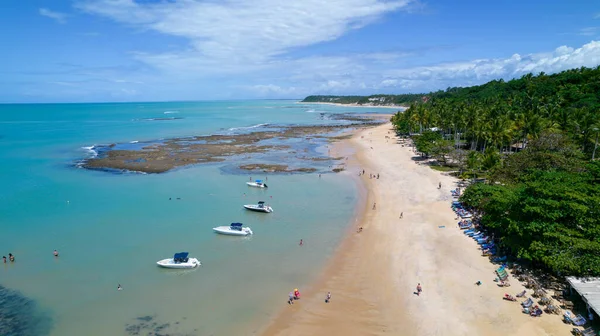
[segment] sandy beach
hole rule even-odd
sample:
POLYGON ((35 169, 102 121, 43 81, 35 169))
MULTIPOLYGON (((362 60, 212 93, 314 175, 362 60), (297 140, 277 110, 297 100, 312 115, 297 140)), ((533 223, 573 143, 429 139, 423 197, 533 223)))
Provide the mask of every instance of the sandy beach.
POLYGON ((304 104, 311 104, 328 105, 339 106, 360 107, 365 107, 374 108, 372 107, 381 108, 389 108, 399 110, 404 110, 408 107, 407 106, 397 105, 380 105, 362 104, 358 104, 354 103, 350 104, 335 103, 325 102, 299 102, 297 103, 304 104))
POLYGON ((389 123, 384 125, 358 132, 350 139, 335 146, 334 151, 344 154, 350 153, 346 173, 356 177, 364 193, 364 200, 354 225, 319 279, 308 288, 302 288, 303 297, 294 304, 283 307, 281 312, 264 331, 263 335, 562 335, 570 333, 571 327, 562 323, 560 315, 545 314, 535 319, 522 313, 520 303, 502 300, 504 293, 515 294, 523 290, 523 286, 511 276, 511 287, 501 288, 496 285, 494 270, 498 267, 482 256, 475 241, 464 236, 456 224, 455 215, 450 208, 450 190, 456 188, 455 179, 417 163, 411 148, 399 145, 389 123), (415 294, 417 283, 422 285, 423 291, 419 297, 415 294), (328 291, 333 295, 329 303, 324 302, 328 291), (369 178, 369 174, 380 174, 380 179, 369 178), (356 232, 358 227, 364 227, 361 233, 356 232), (363 168, 366 174, 358 177, 363 168), (481 280, 482 286, 474 285, 481 280))

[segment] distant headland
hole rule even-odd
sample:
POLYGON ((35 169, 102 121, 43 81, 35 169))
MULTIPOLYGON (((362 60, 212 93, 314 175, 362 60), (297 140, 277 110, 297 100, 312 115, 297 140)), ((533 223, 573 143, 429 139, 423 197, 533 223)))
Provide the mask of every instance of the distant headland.
POLYGON ((376 94, 378 95, 362 96, 344 96, 322 95, 314 95, 308 96, 301 101, 303 103, 317 103, 341 105, 361 106, 370 107, 384 107, 406 109, 412 102, 421 101, 425 95, 423 94, 406 94, 394 95, 376 94))

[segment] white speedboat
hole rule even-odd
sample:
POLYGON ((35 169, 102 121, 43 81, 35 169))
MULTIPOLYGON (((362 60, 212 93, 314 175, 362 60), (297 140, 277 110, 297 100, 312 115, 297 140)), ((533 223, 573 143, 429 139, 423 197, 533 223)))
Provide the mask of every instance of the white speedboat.
POLYGON ((213 231, 217 233, 226 235, 243 236, 251 235, 253 234, 252 230, 248 227, 244 227, 243 228, 242 223, 233 223, 229 226, 222 226, 213 228, 213 231))
POLYGON ((260 180, 256 180, 253 182, 247 182, 245 183, 249 186, 261 188, 268 188, 268 186, 260 180))
POLYGON ((188 252, 182 252, 180 253, 175 253, 173 258, 164 259, 157 262, 158 266, 166 268, 179 269, 185 269, 194 268, 200 266, 201 264, 199 260, 195 258, 188 258, 188 252))
POLYGON ((273 209, 269 206, 267 204, 266 206, 264 201, 259 201, 258 204, 244 205, 244 208, 249 210, 254 211, 260 212, 269 213, 273 212, 273 209))

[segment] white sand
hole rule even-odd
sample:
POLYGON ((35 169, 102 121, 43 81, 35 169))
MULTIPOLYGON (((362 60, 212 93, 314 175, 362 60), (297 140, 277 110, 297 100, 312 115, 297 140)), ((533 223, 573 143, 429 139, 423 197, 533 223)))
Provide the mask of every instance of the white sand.
POLYGON ((363 233, 355 233, 356 226, 344 242, 320 281, 303 291, 304 298, 292 306, 286 307, 266 330, 264 335, 529 335, 567 335, 572 327, 562 323, 560 316, 545 314, 535 319, 522 313, 520 303, 502 300, 504 293, 516 294, 524 289, 516 279, 511 279, 512 287, 500 288, 493 282, 495 265, 491 264, 487 257, 482 257, 475 241, 467 237, 457 228, 455 215, 450 208, 450 190, 455 188, 455 179, 415 163, 411 149, 397 144, 389 123, 360 132, 348 141, 357 153, 349 158, 349 170, 343 173, 356 175, 359 169, 365 169, 366 175, 361 177, 367 193, 364 212, 357 225, 364 228, 363 233), (420 297, 414 294, 418 282, 422 284, 423 292, 420 297), (330 304, 323 302, 327 291, 333 292, 330 304), (380 179, 369 179, 369 173, 380 174, 380 179), (442 190, 437 189, 438 182, 442 182, 442 190), (473 284, 479 280, 484 283, 480 286, 473 284), (404 212, 403 219, 399 219, 400 212, 404 212), (371 209, 375 201, 377 210, 371 209))

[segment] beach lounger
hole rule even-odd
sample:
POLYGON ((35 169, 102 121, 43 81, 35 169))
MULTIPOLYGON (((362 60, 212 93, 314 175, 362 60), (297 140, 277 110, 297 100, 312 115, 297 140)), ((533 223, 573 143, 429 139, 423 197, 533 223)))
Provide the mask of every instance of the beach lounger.
POLYGON ((530 316, 535 317, 541 316, 543 313, 543 312, 539 307, 535 309, 530 313, 530 316))
POLYGON ((577 326, 582 326, 586 324, 587 322, 587 320, 581 315, 577 315, 576 317, 572 319, 572 323, 577 326))
POLYGON ((526 290, 524 290, 518 294, 516 294, 517 297, 521 297, 525 296, 526 292, 526 290))
POLYGON ((530 298, 520 304, 525 308, 527 308, 533 305, 534 301, 530 298))
POLYGON ((580 330, 576 328, 573 329, 573 334, 577 335, 578 336, 596 336, 594 329, 591 327, 589 327, 583 330, 580 330))
POLYGON ((556 306, 552 305, 548 305, 545 310, 548 313, 557 314, 561 311, 556 306))

